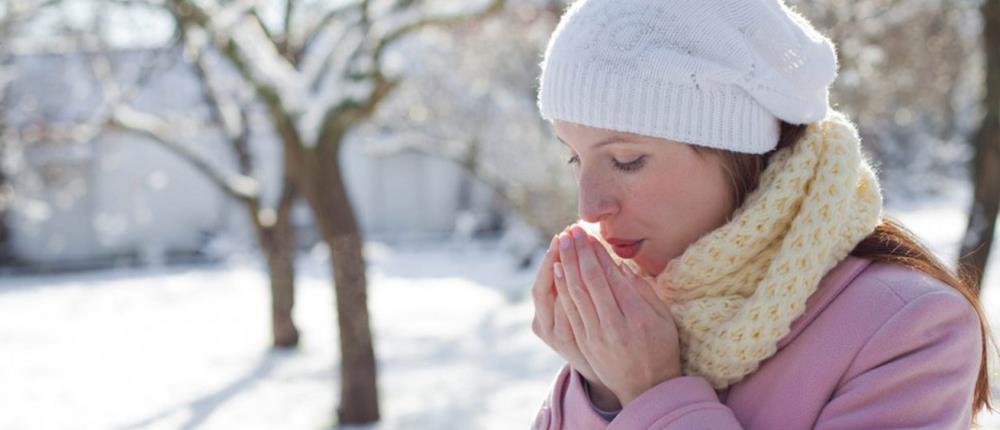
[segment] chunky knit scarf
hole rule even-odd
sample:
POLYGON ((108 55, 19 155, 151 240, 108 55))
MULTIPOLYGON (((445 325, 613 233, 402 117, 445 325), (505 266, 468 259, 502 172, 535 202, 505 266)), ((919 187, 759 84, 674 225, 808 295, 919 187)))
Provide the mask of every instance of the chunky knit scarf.
MULTIPOLYGON (((686 375, 701 375, 717 389, 726 388, 756 370, 761 362, 777 352, 776 344, 790 331, 791 323, 804 312, 807 299, 816 289, 821 279, 876 227, 881 216, 882 198, 877 178, 861 153, 859 136, 853 124, 842 114, 831 109, 825 119, 808 125, 806 133, 798 143, 773 154, 756 190, 750 193, 728 222, 697 240, 655 277, 656 293, 670 306, 679 332, 683 370, 686 375)), ((583 227, 593 232, 598 229, 592 224, 583 227)), ((626 259, 625 264, 636 267, 634 262, 626 259)))

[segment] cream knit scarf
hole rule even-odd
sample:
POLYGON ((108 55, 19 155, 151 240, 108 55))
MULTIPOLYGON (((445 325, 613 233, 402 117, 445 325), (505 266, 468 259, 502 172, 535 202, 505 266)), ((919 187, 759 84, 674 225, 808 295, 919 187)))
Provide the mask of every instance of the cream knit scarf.
MULTIPOLYGON (((694 242, 660 274, 655 277, 655 287, 660 298, 669 304, 679 331, 683 371, 687 375, 701 375, 717 389, 725 388, 757 369, 760 363, 777 352, 776 344, 789 332, 791 323, 804 312, 806 302, 824 275, 846 256, 859 242, 874 230, 881 216, 882 197, 876 176, 860 152, 860 140, 853 124, 842 114, 831 109, 825 119, 809 125, 805 134, 797 144, 773 154, 757 188, 734 213, 730 221, 694 242)), ((594 233, 596 225, 583 225, 594 233)), ((636 268, 635 262, 627 260, 626 264, 636 268)))

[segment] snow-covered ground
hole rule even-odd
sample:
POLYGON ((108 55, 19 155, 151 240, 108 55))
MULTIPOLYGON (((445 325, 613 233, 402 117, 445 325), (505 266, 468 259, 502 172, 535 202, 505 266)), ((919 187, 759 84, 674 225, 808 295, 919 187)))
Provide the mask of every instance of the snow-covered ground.
MULTIPOLYGON (((321 251, 301 256, 295 318, 304 334, 300 351, 270 352, 267 279, 254 259, 235 258, 222 265, 140 269, 0 279, 0 429, 320 429, 332 424, 338 381, 335 321, 326 257, 321 251)), ((495 242, 383 244, 371 241, 365 248, 369 259, 370 302, 379 367, 382 421, 369 429, 527 429, 562 361, 531 334, 532 305, 528 292, 535 268, 521 269, 495 242)), ((957 204, 891 211, 924 237, 945 257, 953 258, 966 218, 957 204)), ((987 309, 1000 321, 1000 257, 994 256, 984 298, 987 309)), ((1000 428, 1000 417, 986 419, 986 428, 1000 428)))

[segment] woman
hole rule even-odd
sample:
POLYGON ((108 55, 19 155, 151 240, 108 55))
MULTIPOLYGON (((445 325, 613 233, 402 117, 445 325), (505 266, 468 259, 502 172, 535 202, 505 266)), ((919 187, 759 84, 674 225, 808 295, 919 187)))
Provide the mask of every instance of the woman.
POLYGON ((862 155, 856 128, 846 117, 828 107, 828 87, 836 76, 837 62, 833 43, 777 0, 579 0, 567 10, 551 38, 542 65, 539 108, 568 152, 579 189, 579 222, 553 239, 534 285, 534 332, 567 361, 535 420, 535 429, 969 429, 974 413, 989 405, 986 365, 987 324, 973 284, 955 275, 898 223, 882 215, 882 200, 876 176, 862 155))

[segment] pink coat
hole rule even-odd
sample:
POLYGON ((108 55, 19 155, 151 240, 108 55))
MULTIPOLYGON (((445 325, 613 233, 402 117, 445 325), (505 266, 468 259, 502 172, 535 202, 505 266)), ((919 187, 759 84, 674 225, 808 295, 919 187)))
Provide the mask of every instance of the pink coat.
POLYGON ((703 377, 684 376, 662 382, 628 404, 610 423, 596 412, 582 387, 580 374, 566 365, 555 379, 553 388, 537 415, 533 428, 550 430, 735 429, 771 430, 820 429, 970 429, 973 393, 981 359, 982 338, 975 309, 957 290, 921 272, 899 265, 872 262, 866 259, 847 257, 824 277, 815 293, 808 299, 806 312, 793 322, 790 333, 777 344, 778 351, 748 377, 724 390, 714 390, 703 377))

